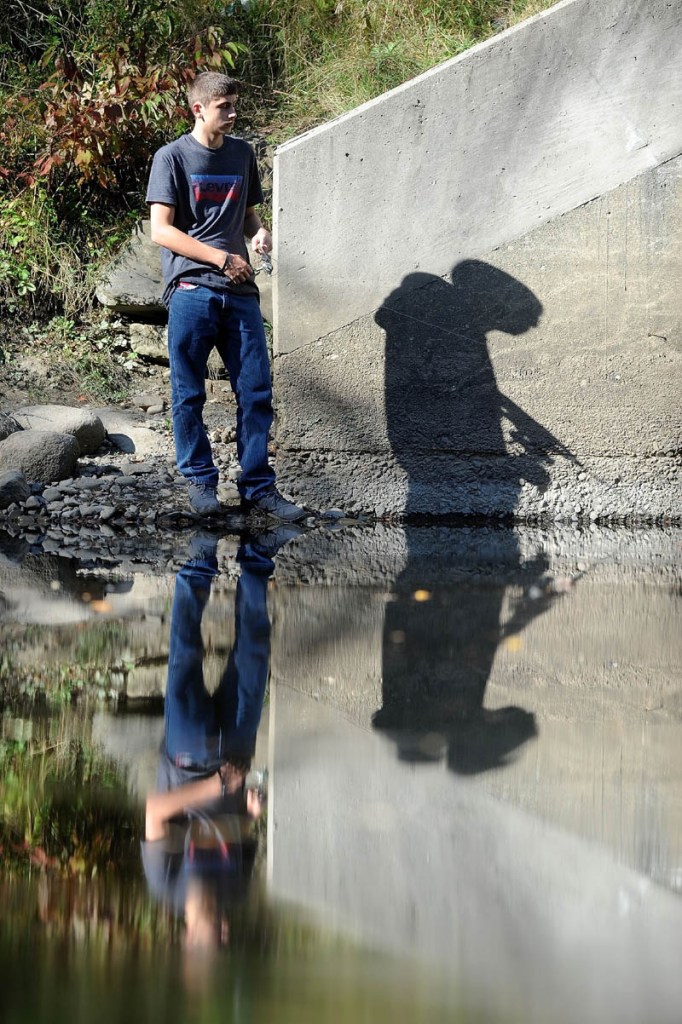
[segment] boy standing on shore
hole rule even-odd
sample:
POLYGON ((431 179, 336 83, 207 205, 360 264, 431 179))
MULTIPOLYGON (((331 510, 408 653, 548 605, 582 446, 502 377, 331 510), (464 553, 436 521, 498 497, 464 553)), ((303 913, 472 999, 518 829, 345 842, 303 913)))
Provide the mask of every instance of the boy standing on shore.
POLYGON ((238 485, 244 511, 254 509, 289 523, 305 518, 308 511, 282 497, 275 485, 275 474, 268 462, 268 438, 273 416, 271 377, 258 291, 249 261, 244 235, 248 236, 255 251, 266 254, 272 250, 272 238, 255 209, 264 200, 254 153, 245 141, 230 137, 236 118, 238 83, 224 75, 208 71, 197 76, 188 88, 188 100, 196 122, 192 131, 160 149, 154 157, 147 193, 150 212, 152 240, 162 247, 162 265, 165 285, 164 302, 169 310, 168 342, 171 373, 172 416, 178 469, 187 480, 191 507, 199 514, 208 515, 221 512, 216 492, 218 477, 202 415, 206 399, 205 378, 209 354, 215 346, 227 370, 237 404, 237 453, 242 472, 238 485))

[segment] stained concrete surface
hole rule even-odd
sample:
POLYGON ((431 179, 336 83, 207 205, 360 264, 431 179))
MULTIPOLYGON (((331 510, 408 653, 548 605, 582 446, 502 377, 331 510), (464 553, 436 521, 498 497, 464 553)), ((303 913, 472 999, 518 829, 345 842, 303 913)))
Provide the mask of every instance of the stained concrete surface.
POLYGON ((380 309, 276 360, 278 469, 283 486, 321 507, 336 504, 383 513, 545 516, 556 519, 681 516, 682 508, 680 409, 681 315, 675 284, 680 272, 680 248, 682 160, 677 160, 483 258, 454 264, 447 279, 419 271, 395 283, 380 309))
POLYGON ((642 2, 570 0, 280 149, 276 164, 275 217, 278 257, 275 284, 275 368, 279 475, 286 489, 309 503, 411 515, 452 513, 605 520, 628 516, 649 519, 682 516, 679 380, 680 376, 682 174, 677 55, 682 44, 682 12, 664 0, 642 2))
POLYGON ((682 91, 678 62, 682 33, 682 13, 671 0, 565 0, 557 5, 335 120, 282 145, 276 152, 273 206, 278 262, 274 301, 278 351, 283 354, 309 344, 376 309, 401 277, 415 270, 445 277, 456 262, 488 253, 677 156, 682 150, 679 110, 682 91))

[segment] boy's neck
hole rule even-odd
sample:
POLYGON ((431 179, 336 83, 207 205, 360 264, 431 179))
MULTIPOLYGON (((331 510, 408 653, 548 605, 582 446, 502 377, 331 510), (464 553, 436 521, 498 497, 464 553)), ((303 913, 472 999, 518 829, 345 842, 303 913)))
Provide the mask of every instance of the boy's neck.
POLYGON ((202 121, 196 119, 194 127, 191 133, 194 138, 202 145, 207 148, 214 150, 220 149, 224 142, 226 136, 222 133, 208 133, 202 121))

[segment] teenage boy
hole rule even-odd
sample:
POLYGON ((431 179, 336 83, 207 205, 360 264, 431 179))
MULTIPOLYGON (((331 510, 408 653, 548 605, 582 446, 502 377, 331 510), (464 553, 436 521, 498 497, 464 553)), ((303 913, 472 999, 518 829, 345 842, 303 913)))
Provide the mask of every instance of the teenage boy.
POLYGON ((154 157, 148 188, 152 239, 162 247, 162 264, 165 286, 164 301, 169 310, 168 342, 171 373, 172 416, 178 469, 187 480, 191 507, 199 514, 209 515, 221 512, 216 492, 218 477, 202 415, 206 399, 205 378, 209 354, 215 346, 227 370, 237 403, 237 452, 242 471, 238 485, 244 511, 254 509, 291 523, 306 517, 307 510, 283 498, 275 486, 275 474, 268 462, 268 436, 273 417, 270 369, 258 293, 245 242, 246 234, 256 252, 269 253, 273 239, 255 209, 263 200, 255 155, 248 143, 231 136, 236 117, 238 82, 220 73, 206 72, 197 76, 188 89, 188 101, 196 123, 192 131, 158 150, 154 157))

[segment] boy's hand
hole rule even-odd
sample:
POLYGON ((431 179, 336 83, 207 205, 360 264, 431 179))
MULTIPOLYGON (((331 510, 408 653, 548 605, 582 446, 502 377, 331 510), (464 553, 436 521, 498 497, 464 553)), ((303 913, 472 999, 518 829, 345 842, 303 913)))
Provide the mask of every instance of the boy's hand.
POLYGON ((258 253, 267 253, 272 251, 272 236, 269 230, 263 227, 261 227, 253 237, 251 240, 253 250, 258 253))
POLYGON ((237 254, 232 253, 228 265, 225 267, 223 272, 228 279, 235 283, 241 283, 247 281, 253 276, 253 270, 249 263, 237 254))

